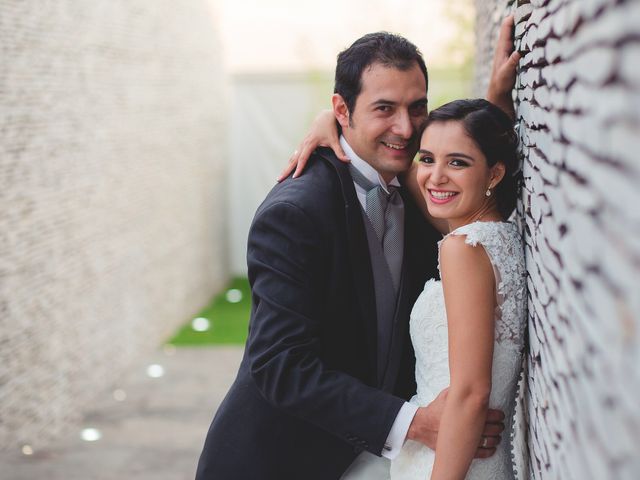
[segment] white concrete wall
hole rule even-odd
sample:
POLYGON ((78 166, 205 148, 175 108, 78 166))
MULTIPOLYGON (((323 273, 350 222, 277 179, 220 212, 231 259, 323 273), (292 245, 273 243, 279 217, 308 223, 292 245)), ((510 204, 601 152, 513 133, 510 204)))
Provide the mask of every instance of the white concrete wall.
POLYGON ((226 241, 225 140, 226 98, 214 19, 207 0, 110 0, 74 1, 4 0, 0 5, 0 448, 48 445, 72 426, 97 395, 102 395, 133 359, 164 341, 180 323, 199 310, 227 279, 226 241))
POLYGON ((315 72, 311 73, 289 73, 237 74, 230 79, 230 99, 232 106, 229 116, 229 201, 229 259, 232 275, 247 276, 246 252, 248 232, 256 210, 276 183, 276 179, 303 137, 317 112, 329 105, 333 89, 333 72, 315 72))
POLYGON ((523 157, 524 188, 520 211, 524 226, 529 277, 529 341, 527 383, 528 439, 531 479, 637 479, 640 474, 640 340, 640 207, 640 28, 640 2, 605 0, 533 0, 529 1, 477 0, 477 91, 480 96, 485 89, 493 44, 501 18, 509 11, 516 12, 516 44, 524 54, 517 84, 517 112, 523 157))

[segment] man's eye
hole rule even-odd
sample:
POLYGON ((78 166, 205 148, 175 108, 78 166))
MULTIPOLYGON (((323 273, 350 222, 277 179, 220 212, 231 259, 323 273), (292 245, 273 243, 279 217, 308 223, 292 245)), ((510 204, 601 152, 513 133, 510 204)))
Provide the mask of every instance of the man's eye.
POLYGON ((377 107, 377 110, 383 112, 389 112, 391 109, 392 108, 388 105, 381 105, 377 107))
POLYGON ((416 105, 411 108, 410 113, 413 116, 422 116, 426 115, 427 108, 426 105, 416 105))

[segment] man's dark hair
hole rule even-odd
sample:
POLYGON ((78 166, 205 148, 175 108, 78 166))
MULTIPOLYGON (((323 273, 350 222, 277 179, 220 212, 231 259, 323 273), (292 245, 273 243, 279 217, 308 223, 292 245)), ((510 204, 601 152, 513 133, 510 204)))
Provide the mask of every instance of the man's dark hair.
POLYGON ((356 100, 362 89, 362 75, 364 70, 375 63, 379 63, 386 67, 391 67, 404 71, 411 69, 416 62, 425 77, 426 86, 428 87, 428 76, 426 66, 422 55, 416 46, 401 36, 385 32, 377 32, 368 34, 358 39, 348 48, 338 55, 335 76, 334 92, 342 96, 350 113, 354 111, 356 100))

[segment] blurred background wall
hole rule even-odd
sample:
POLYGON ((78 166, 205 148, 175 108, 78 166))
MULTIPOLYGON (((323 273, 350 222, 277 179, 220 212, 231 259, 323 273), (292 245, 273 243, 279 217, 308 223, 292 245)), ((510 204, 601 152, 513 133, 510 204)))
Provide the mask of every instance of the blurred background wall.
POLYGON ((493 44, 501 18, 508 12, 516 12, 516 45, 523 53, 517 85, 517 113, 523 158, 524 190, 520 210, 525 235, 529 294, 529 341, 527 387, 528 429, 531 479, 636 479, 640 471, 640 408, 640 291, 637 284, 640 277, 640 164, 637 158, 640 146, 640 2, 605 0, 533 0, 529 1, 477 0, 477 40, 476 77, 477 95, 483 95, 489 76, 493 44))
POLYGON ((134 358, 154 348, 209 299, 228 277, 226 215, 226 93, 218 34, 210 4, 205 0, 167 0, 112 0, 72 1, 4 0, 0 10, 0 448, 24 444, 45 445, 77 421, 83 410, 117 378, 134 358))

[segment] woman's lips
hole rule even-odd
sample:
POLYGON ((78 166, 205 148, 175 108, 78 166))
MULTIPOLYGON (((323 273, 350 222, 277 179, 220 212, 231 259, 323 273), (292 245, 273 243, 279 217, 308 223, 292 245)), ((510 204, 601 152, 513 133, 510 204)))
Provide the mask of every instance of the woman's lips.
POLYGON ((439 204, 445 204, 453 200, 458 194, 458 192, 447 191, 437 190, 433 190, 429 189, 428 191, 429 195, 429 199, 434 203, 439 204))

